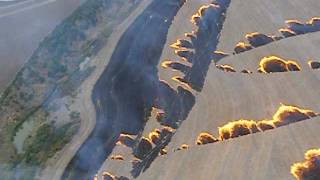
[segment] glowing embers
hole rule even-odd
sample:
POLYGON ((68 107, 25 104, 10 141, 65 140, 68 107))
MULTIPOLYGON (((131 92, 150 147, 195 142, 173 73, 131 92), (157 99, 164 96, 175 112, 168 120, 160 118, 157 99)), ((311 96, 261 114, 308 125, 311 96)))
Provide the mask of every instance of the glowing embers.
POLYGON ((204 19, 207 13, 211 12, 215 12, 220 9, 220 6, 217 4, 212 3, 212 4, 207 5, 200 7, 200 8, 197 13, 192 16, 191 18, 191 22, 196 25, 199 26, 199 25, 203 20, 204 22, 204 19))
POLYGON ((272 129, 283 126, 300 121, 312 118, 318 116, 319 114, 314 112, 310 110, 304 109, 294 106, 287 105, 281 104, 281 105, 275 113, 272 120, 264 120, 260 121, 246 120, 242 119, 237 121, 230 122, 227 124, 221 127, 219 127, 219 136, 221 140, 224 140, 237 137, 255 133, 272 129))
POLYGON ((131 135, 125 134, 120 134, 120 135, 116 144, 118 145, 122 145, 130 147, 132 147, 134 143, 134 139, 131 135))
POLYGON ((216 65, 217 68, 225 72, 236 72, 236 71, 232 66, 228 65, 224 64, 226 65, 216 65))
POLYGON ((279 57, 275 56, 268 56, 261 59, 258 70, 258 72, 265 73, 283 72, 294 71, 300 71, 301 69, 299 65, 294 61, 290 60, 285 60, 279 57))
POLYGON ((305 153, 305 161, 303 162, 296 163, 291 166, 291 174, 298 180, 319 180, 320 178, 320 149, 311 149, 305 153))
POLYGON ((125 158, 121 155, 114 155, 110 156, 110 159, 113 160, 123 161, 124 159, 125 158))
POLYGON ((193 48, 192 42, 191 44, 188 40, 178 39, 177 42, 174 43, 169 46, 175 49, 179 49, 184 48, 189 49, 193 48))
POLYGON ((318 61, 308 61, 308 64, 311 69, 320 69, 320 62, 318 61))
POLYGON ((199 145, 203 145, 216 142, 220 140, 214 137, 214 136, 206 132, 202 132, 204 133, 200 133, 196 141, 196 144, 199 145))

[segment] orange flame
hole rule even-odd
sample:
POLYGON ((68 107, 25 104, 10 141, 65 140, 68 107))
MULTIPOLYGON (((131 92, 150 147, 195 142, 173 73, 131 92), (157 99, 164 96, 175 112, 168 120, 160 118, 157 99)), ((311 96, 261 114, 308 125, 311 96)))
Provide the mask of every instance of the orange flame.
POLYGON ((297 180, 314 179, 319 179, 320 177, 320 149, 310 149, 312 150, 308 150, 305 154, 305 161, 296 163, 291 166, 291 173, 297 180))
POLYGON ((260 36, 264 36, 271 39, 276 39, 277 37, 276 36, 268 35, 263 34, 258 32, 251 32, 253 33, 249 33, 245 35, 245 38, 248 39, 254 38, 260 36))
POLYGON ((178 76, 174 76, 173 78, 172 76, 172 80, 173 80, 183 85, 189 89, 193 89, 192 88, 188 83, 187 81, 182 78, 178 76))
POLYGON ((292 19, 290 20, 286 20, 285 23, 286 24, 290 26, 292 24, 299 25, 303 25, 303 23, 298 20, 294 20, 292 19))
POLYGON ((248 70, 245 69, 241 71, 241 73, 252 74, 252 72, 248 70))
POLYGON ((168 60, 164 60, 161 64, 161 65, 163 68, 167 68, 171 65, 170 64, 174 63, 172 61, 168 60))
POLYGON ((167 147, 162 148, 160 151, 160 155, 166 155, 168 152, 166 148, 167 147))
POLYGON ((193 30, 191 33, 187 33, 183 34, 186 36, 184 37, 195 38, 195 32, 193 30))
POLYGON ((320 17, 314 17, 310 19, 307 23, 308 24, 314 25, 316 23, 320 23, 320 17))
POLYGON ((169 126, 162 126, 162 131, 166 131, 170 133, 172 133, 176 130, 175 129, 169 126))
POLYGON ((109 158, 112 160, 116 160, 123 161, 124 159, 125 158, 121 155, 113 155, 109 158))
POLYGON ((281 105, 277 111, 273 116, 273 122, 277 127, 299 121, 307 119, 318 116, 319 114, 307 109, 303 109, 295 106, 286 105, 282 104, 281 105))
POLYGON ((182 144, 178 149, 177 147, 177 151, 184 150, 188 149, 189 147, 190 146, 186 144, 182 144))
POLYGON ((241 119, 241 120, 230 122, 227 124, 223 126, 218 128, 219 132, 220 139, 223 140, 224 140, 237 137, 246 135, 254 133, 259 132, 259 130, 255 121, 249 120, 245 120, 241 119))
POLYGON ((241 41, 237 43, 234 49, 235 52, 238 53, 239 53, 252 49, 252 46, 242 41, 241 41))
POLYGON ((270 130, 276 128, 276 127, 273 121, 269 120, 261 120, 263 121, 258 121, 257 124, 258 127, 261 131, 265 131, 270 130))
POLYGON ((300 68, 299 64, 292 60, 285 60, 279 57, 275 56, 269 56, 262 58, 259 64, 259 66, 258 70, 259 70, 263 73, 281 72, 294 71, 299 71, 301 70, 301 66, 300 68))
POLYGON ((159 143, 161 135, 161 131, 158 129, 154 129, 153 131, 149 133, 148 138, 149 136, 149 140, 150 140, 155 144, 159 143))
POLYGON ((237 121, 230 122, 227 124, 221 127, 219 127, 219 136, 221 140, 224 140, 237 137, 255 133, 272 129, 292 123, 312 118, 318 116, 319 114, 307 109, 303 109, 295 106, 286 105, 282 104, 280 106, 273 116, 273 120, 263 120, 259 121, 247 120, 242 119, 237 121))
POLYGON ((201 132, 203 133, 200 133, 196 141, 196 144, 199 145, 203 145, 216 142, 219 140, 212 135, 206 132, 201 132))
POLYGON ((288 36, 293 36, 297 35, 296 32, 295 32, 292 30, 288 28, 280 28, 279 31, 281 34, 288 36))
POLYGON ((219 50, 215 50, 217 51, 214 51, 214 54, 225 56, 228 56, 229 54, 219 50))
POLYGON ((176 49, 181 49, 181 48, 183 49, 192 48, 192 44, 188 41, 183 39, 181 40, 182 39, 178 39, 175 43, 171 44, 170 47, 176 49))
POLYGON ((190 21, 194 24, 197 24, 201 17, 205 15, 204 14, 208 9, 215 10, 221 7, 217 4, 212 4, 214 3, 207 5, 205 5, 200 7, 197 13, 192 16, 190 21))
POLYGON ((232 66, 225 64, 223 65, 216 65, 217 68, 225 72, 236 72, 236 71, 232 66))
POLYGON ((116 144, 119 145, 131 146, 130 145, 130 143, 134 141, 134 139, 131 135, 127 134, 120 134, 120 135, 116 144))
POLYGON ((118 179, 117 178, 117 177, 108 172, 103 172, 102 177, 103 175, 103 179, 114 180, 118 179))

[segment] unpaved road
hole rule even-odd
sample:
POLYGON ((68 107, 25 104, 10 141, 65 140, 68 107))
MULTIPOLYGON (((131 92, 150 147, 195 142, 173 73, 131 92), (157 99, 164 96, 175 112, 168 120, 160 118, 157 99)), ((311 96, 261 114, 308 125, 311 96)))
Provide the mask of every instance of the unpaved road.
POLYGON ((92 61, 92 65, 96 66, 95 70, 86 80, 82 85, 80 89, 82 90, 78 97, 79 97, 77 102, 81 113, 81 126, 78 133, 74 137, 72 141, 58 154, 58 158, 53 164, 48 166, 42 173, 40 179, 45 180, 59 180, 68 164, 82 144, 88 137, 92 131, 95 126, 96 120, 96 111, 93 103, 91 98, 94 85, 101 75, 109 61, 112 55, 112 53, 121 37, 126 30, 134 21, 145 9, 152 1, 150 0, 143 0, 139 5, 135 11, 121 24, 115 28, 108 41, 106 45, 92 61))
POLYGON ((130 134, 136 134, 143 129, 144 124, 145 108, 150 107, 155 95, 154 86, 158 81, 156 69, 166 38, 167 32, 174 17, 183 3, 179 0, 155 0, 148 7, 131 25, 122 36, 115 49, 108 65, 95 86, 93 93, 93 97, 97 110, 97 122, 93 132, 79 150, 67 168, 64 177, 71 179, 78 179, 80 178, 87 179, 93 176, 99 169, 114 147, 118 135, 122 132, 126 132, 130 134))

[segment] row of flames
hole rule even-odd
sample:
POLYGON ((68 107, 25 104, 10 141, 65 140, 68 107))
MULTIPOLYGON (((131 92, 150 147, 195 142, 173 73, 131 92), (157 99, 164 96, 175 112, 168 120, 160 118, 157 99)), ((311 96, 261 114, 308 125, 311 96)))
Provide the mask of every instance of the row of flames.
MULTIPOLYGON (((264 57, 260 60, 258 69, 257 70, 258 73, 264 73, 266 74, 280 72, 300 71, 301 71, 301 66, 294 60, 288 60, 281 58, 282 57, 271 55, 273 56, 268 56, 264 57)), ((217 68, 225 72, 237 72, 231 65, 225 64, 221 64, 223 65, 216 65, 217 68)), ((315 70, 316 69, 320 69, 320 63, 319 61, 315 61, 309 60, 308 65, 311 69, 315 70)), ((243 73, 252 74, 253 72, 245 69, 240 72, 243 73)))

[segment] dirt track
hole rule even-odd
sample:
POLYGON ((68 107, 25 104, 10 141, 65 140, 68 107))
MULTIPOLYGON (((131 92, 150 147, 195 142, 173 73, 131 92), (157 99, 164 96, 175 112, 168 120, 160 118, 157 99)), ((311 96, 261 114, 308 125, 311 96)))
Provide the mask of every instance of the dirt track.
POLYGON ((101 75, 109 61, 111 57, 113 50, 117 44, 120 39, 122 35, 130 25, 144 10, 152 1, 147 0, 143 0, 135 11, 121 24, 115 29, 106 45, 92 61, 92 65, 96 66, 95 70, 85 82, 81 86, 82 91, 79 95, 79 107, 83 110, 80 110, 81 114, 82 121, 80 130, 74 138, 58 155, 59 159, 56 161, 54 161, 54 164, 49 166, 42 172, 43 176, 39 178, 45 180, 47 179, 59 180, 68 164, 82 144, 85 141, 92 131, 95 125, 96 119, 96 113, 95 108, 92 101, 92 91, 95 84, 98 79, 101 75))

